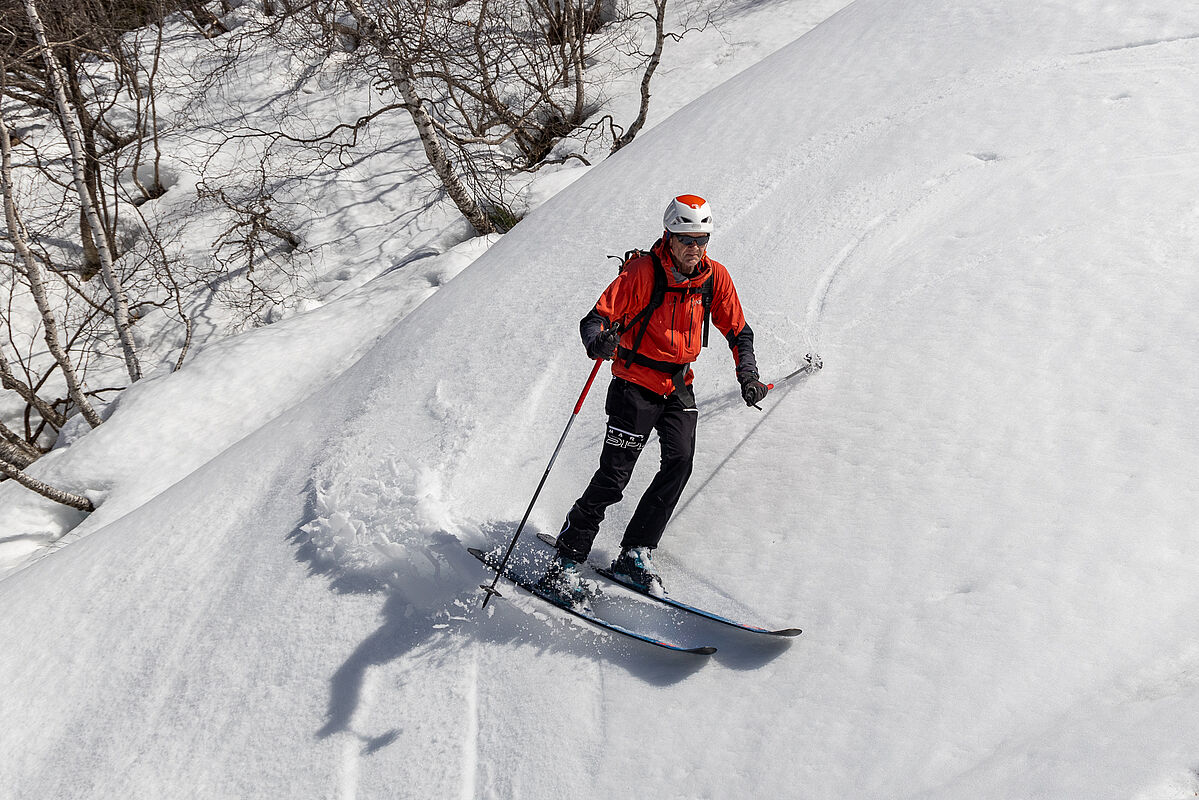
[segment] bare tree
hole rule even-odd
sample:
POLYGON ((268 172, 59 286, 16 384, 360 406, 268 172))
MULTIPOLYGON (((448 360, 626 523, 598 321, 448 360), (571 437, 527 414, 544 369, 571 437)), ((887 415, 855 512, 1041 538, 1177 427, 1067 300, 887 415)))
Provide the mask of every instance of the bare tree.
MULTIPOLYGON (((0 421, 0 475, 15 480, 22 485, 54 501, 85 511, 94 510, 91 501, 85 497, 56 488, 27 474, 24 469, 42 455, 42 451, 17 434, 0 421)), ((4 350, 0 346, 0 387, 15 390, 24 397, 28 397, 31 404, 37 406, 48 419, 58 417, 58 412, 46 405, 32 388, 14 376, 4 350)))
POLYGON ((593 109, 584 66, 595 53, 586 38, 612 16, 605 0, 478 0, 470 5, 409 0, 343 0, 354 27, 339 22, 341 0, 306 7, 328 45, 353 48, 359 65, 398 94, 415 125, 428 160, 445 192, 479 234, 510 228, 504 187, 507 175, 540 169, 560 140, 584 122, 593 109))
POLYGON ((86 160, 83 138, 77 125, 75 113, 67 98, 65 81, 52 50, 34 0, 24 0, 24 9, 34 32, 39 50, 53 91, 58 118, 71 154, 71 170, 82 213, 86 219, 101 265, 101 272, 113 303, 113 319, 122 348, 130 380, 135 381, 141 379, 141 368, 133 335, 127 296, 122 282, 114 266, 114 257, 108 234, 101 221, 95 200, 85 176, 86 160))
POLYGON ((114 352, 131 382, 141 377, 141 363, 131 328, 155 307, 179 319, 186 332, 175 368, 181 364, 191 340, 192 326, 182 298, 193 279, 176 272, 176 259, 139 205, 165 192, 159 169, 157 74, 162 45, 161 15, 168 0, 144 0, 131 4, 89 0, 70 0, 49 6, 50 28, 36 0, 0 0, 0 148, 3 158, 0 180, 5 212, 0 251, 0 287, 9 293, 0 311, 0 386, 26 404, 22 420, 9 414, 0 423, 0 458, 7 467, 0 475, 78 508, 91 508, 86 498, 50 489, 22 471, 50 448, 71 417, 79 414, 93 427, 102 423, 96 399, 123 386, 89 387, 87 375, 99 365, 107 375, 114 352), (15 138, 10 122, 17 117, 43 133, 15 138), (43 128, 48 117, 57 128, 43 128))
POLYGON ((180 0, 179 6, 186 12, 185 16, 205 38, 211 38, 230 32, 220 18, 207 8, 208 4, 203 0, 180 0))
POLYGON ((5 461, 22 470, 43 454, 36 448, 28 444, 25 440, 10 429, 0 421, 0 461, 5 461))
POLYGON ((420 52, 422 24, 428 18, 396 16, 386 20, 368 14, 360 0, 346 0, 347 6, 357 25, 358 32, 379 54, 386 64, 391 82, 400 95, 417 129, 427 158, 449 196, 463 215, 480 235, 494 232, 494 227, 484 211, 461 180, 449 158, 438 134, 437 126, 416 86, 417 62, 413 51, 420 52), (389 30, 384 27, 390 21, 389 30))
MULTIPOLYGON (((611 150, 615 152, 632 142, 643 127, 648 115, 651 94, 650 87, 653 76, 660 64, 666 38, 666 15, 668 0, 653 0, 654 13, 651 18, 653 26, 653 49, 647 54, 640 84, 640 99, 638 115, 623 133, 615 138, 611 150)), ((649 15, 640 14, 639 17, 643 18, 649 15)))
POLYGON ((101 419, 84 393, 77 373, 61 342, 57 323, 46 287, 41 264, 34 258, 18 214, 12 175, 11 138, 2 108, 0 108, 0 190, 3 194, 4 213, 8 231, 8 237, 20 259, 21 271, 28 282, 32 296, 41 315, 44 338, 50 353, 63 375, 71 398, 90 425, 95 427, 101 424, 101 419))
POLYGON ((302 240, 291 228, 285 213, 280 211, 273 194, 273 184, 283 182, 271 173, 268 153, 259 164, 254 183, 243 182, 235 188, 229 180, 225 186, 205 181, 196 186, 199 199, 213 201, 228 214, 229 223, 213 243, 213 268, 199 271, 201 278, 226 307, 237 310, 242 319, 252 324, 269 323, 268 312, 303 290, 305 283, 292 258, 302 247, 302 240))
MULTIPOLYGON (((505 218, 508 199, 505 187, 511 176, 574 158, 588 164, 584 154, 558 145, 568 137, 590 138, 602 129, 611 130, 612 152, 630 143, 643 128, 648 114, 651 80, 661 62, 665 42, 695 29, 687 18, 681 31, 669 31, 668 0, 653 0, 648 10, 635 10, 627 0, 474 0, 470 3, 423 0, 344 0, 356 24, 351 34, 381 56, 388 70, 379 77, 397 90, 413 118, 434 170, 444 187, 476 231, 505 230, 515 220, 505 218), (610 117, 591 121, 601 104, 601 88, 588 78, 587 65, 605 54, 633 61, 642 72, 638 117, 622 128, 610 117), (630 44, 644 23, 650 23, 649 50, 630 44)), ((332 0, 319 4, 325 15, 313 12, 327 35, 345 35, 345 27, 335 20, 338 4, 332 0)), ((358 62, 369 69, 369 63, 360 55, 358 62)))

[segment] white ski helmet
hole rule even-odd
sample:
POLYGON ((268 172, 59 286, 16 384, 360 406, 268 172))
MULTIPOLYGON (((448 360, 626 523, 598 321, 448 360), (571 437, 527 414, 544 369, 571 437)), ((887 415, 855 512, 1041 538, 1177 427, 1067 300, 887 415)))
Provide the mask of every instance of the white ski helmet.
POLYGON ((664 214, 664 228, 671 233, 698 234, 711 234, 713 230, 712 215, 709 205, 705 199, 696 195, 686 194, 673 198, 668 205, 664 214))

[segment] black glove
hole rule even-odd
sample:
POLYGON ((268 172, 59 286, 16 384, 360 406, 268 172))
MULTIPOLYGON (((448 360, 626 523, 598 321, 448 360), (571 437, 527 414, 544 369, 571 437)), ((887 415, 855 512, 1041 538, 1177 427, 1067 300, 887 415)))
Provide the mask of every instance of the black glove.
POLYGON ((587 354, 594 359, 610 359, 614 357, 620 341, 620 326, 616 324, 607 329, 600 331, 587 347, 587 354))
POLYGON ((748 406, 755 406, 768 395, 769 388, 756 378, 749 378, 741 382, 742 390, 742 396, 748 406))

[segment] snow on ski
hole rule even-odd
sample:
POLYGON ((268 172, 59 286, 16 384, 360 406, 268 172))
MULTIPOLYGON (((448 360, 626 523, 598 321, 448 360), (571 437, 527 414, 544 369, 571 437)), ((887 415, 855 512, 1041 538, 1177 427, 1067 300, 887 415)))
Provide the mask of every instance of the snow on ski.
MULTIPOLYGON (((504 577, 529 593, 557 607, 602 629, 617 633, 634 639, 672 651, 700 655, 710 655, 716 652, 717 648, 710 646, 689 647, 659 639, 638 632, 606 620, 600 617, 574 608, 538 591, 532 583, 505 571, 504 577)), ((497 566, 491 554, 478 548, 468 548, 469 552, 491 569, 495 570, 497 566)))
MULTIPOLYGON (((609 580, 640 595, 694 615, 744 631, 770 636, 787 638, 799 636, 803 631, 798 628, 786 628, 773 630, 747 623, 736 621, 715 613, 682 602, 667 596, 661 597, 654 595, 639 587, 621 580, 614 575, 609 568, 588 563, 590 567, 597 573, 609 580)), ((536 538, 552 547, 556 546, 556 538, 548 534, 542 533, 536 538)))

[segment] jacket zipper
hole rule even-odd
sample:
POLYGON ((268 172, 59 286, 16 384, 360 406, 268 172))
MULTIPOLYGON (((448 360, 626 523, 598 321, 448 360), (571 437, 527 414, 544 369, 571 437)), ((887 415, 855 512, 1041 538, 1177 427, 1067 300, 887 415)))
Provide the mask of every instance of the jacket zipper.
POLYGON ((690 348, 693 339, 695 323, 694 302, 690 302, 692 295, 685 293, 680 293, 672 299, 673 304, 671 309, 670 344, 674 351, 674 355, 678 357, 678 343, 675 333, 679 330, 678 321, 680 309, 685 313, 687 325, 684 341, 687 348, 690 348))
POLYGON ((690 351, 694 330, 694 303, 691 302, 691 294, 685 295, 687 302, 686 308, 687 314, 687 327, 686 346, 690 351))
POLYGON ((678 305, 678 300, 676 295, 673 302, 670 328, 671 332, 671 340, 670 342, 673 350, 677 353, 677 344, 675 340, 675 337, 677 329, 678 305))

